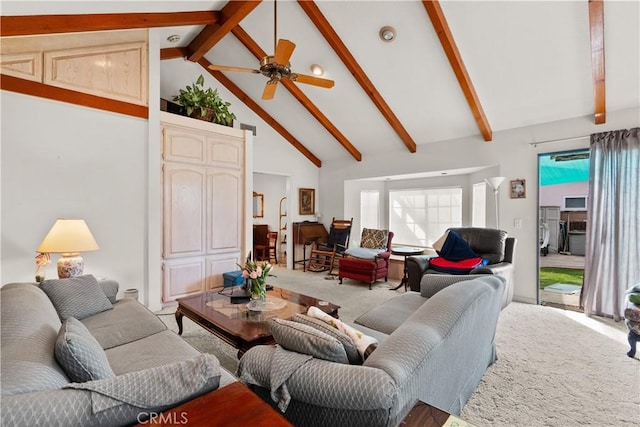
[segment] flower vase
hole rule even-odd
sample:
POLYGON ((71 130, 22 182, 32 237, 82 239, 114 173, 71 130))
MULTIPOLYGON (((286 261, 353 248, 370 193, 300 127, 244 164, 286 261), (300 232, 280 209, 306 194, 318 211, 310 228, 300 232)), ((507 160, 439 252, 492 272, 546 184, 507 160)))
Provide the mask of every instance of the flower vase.
POLYGON ((265 280, 260 278, 251 279, 251 299, 254 300, 266 301, 266 287, 265 280))
POLYGON ((46 266, 44 265, 37 265, 36 271, 35 274, 35 280, 37 283, 41 283, 45 280, 46 266))

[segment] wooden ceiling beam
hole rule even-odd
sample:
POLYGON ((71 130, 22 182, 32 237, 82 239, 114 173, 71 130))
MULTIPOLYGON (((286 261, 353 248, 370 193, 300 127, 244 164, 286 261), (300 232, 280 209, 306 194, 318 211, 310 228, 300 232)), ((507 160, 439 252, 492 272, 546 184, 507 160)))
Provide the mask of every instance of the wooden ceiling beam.
POLYGON ((229 1, 220 12, 220 19, 215 24, 207 25, 194 39, 188 46, 188 54, 187 59, 194 62, 198 62, 216 44, 229 32, 236 26, 252 11, 260 4, 262 0, 251 0, 247 1, 229 1))
MULTIPOLYGON (((283 79, 279 81, 309 112, 354 158, 358 161, 362 161, 362 155, 338 129, 302 91, 295 83, 287 79, 283 79)), ((237 26, 231 31, 247 49, 259 60, 268 55, 240 26, 237 26)))
POLYGON ((160 60, 165 60, 179 58, 184 58, 187 52, 185 47, 173 47, 171 48, 164 48, 160 49, 160 60))
POLYGON ((411 153, 416 152, 416 144, 394 113, 370 80, 364 71, 314 2, 305 0, 298 0, 298 3, 351 73, 394 130, 411 153))
POLYGON ((595 124, 602 124, 606 122, 606 102, 605 79, 605 56, 604 33, 604 9, 602 0, 589 0, 588 4, 589 10, 589 18, 590 36, 592 71, 594 90, 595 107, 594 112, 594 120, 595 124))
POLYGON ((6 90, 27 95, 93 108, 141 118, 148 119, 148 107, 141 105, 126 102, 107 98, 49 85, 29 80, 19 78, 3 74, 0 74, 0 86, 2 90, 6 90))
POLYGON ((159 27, 198 25, 207 25, 216 23, 220 17, 220 13, 216 11, 195 11, 191 12, 153 13, 86 14, 80 15, 40 15, 18 16, 0 16, 0 36, 13 36, 79 32, 136 29, 159 27))
POLYGON ((492 131, 482 107, 472 82, 463 61, 438 0, 423 0, 423 4, 437 34, 443 48, 470 108, 479 129, 485 141, 492 141, 492 131))

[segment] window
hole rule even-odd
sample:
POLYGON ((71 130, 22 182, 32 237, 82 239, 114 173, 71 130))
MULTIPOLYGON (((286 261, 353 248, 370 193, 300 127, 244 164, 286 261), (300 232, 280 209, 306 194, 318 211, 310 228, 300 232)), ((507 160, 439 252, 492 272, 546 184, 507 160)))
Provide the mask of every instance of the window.
POLYGON ((562 209, 564 211, 587 211, 587 206, 588 196, 584 195, 579 196, 563 196, 562 209))
POLYGON ((428 247, 435 241, 450 227, 458 227, 462 225, 462 188, 457 187, 453 188, 405 190, 390 190, 389 195, 389 229, 394 232, 394 242, 402 244, 428 247))
POLYGON ((477 183, 473 185, 472 219, 472 227, 479 227, 483 228, 486 227, 486 185, 483 181, 483 183, 477 183))
POLYGON ((360 222, 361 228, 371 228, 375 229, 379 228, 379 222, 380 196, 378 190, 363 190, 360 194, 360 222))

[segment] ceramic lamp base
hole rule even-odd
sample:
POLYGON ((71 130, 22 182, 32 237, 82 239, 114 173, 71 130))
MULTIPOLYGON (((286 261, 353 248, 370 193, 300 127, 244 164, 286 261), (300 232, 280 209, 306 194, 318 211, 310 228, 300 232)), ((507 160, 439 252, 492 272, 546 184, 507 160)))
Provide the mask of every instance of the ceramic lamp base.
POLYGON ((77 253, 65 254, 67 253, 61 255, 57 263, 58 275, 59 278, 67 278, 79 276, 83 274, 84 264, 83 258, 77 253))

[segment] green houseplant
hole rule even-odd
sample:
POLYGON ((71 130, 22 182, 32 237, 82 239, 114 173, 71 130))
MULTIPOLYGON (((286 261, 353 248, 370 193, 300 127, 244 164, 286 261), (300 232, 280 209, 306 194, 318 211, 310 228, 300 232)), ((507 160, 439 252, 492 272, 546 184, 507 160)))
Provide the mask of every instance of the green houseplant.
POLYGON ((236 117, 228 108, 231 104, 222 100, 217 90, 218 89, 204 88, 204 78, 201 74, 194 84, 188 85, 184 89, 180 89, 178 95, 174 96, 173 100, 179 103, 185 109, 188 116, 193 117, 223 125, 232 126, 233 122, 236 117))

